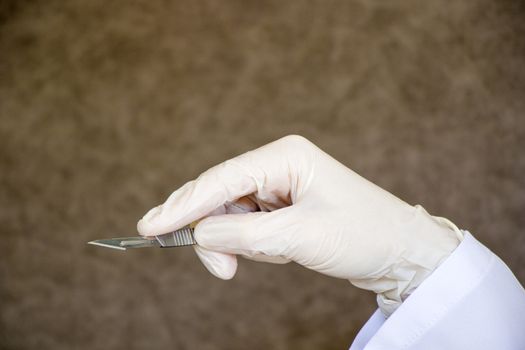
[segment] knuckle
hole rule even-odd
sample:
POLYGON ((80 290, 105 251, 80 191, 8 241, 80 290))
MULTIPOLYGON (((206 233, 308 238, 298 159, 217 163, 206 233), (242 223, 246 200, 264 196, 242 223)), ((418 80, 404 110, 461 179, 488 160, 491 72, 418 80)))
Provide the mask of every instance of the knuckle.
POLYGON ((293 146, 304 147, 311 144, 311 142, 306 138, 300 135, 294 134, 290 134, 280 139, 282 142, 288 145, 293 146))

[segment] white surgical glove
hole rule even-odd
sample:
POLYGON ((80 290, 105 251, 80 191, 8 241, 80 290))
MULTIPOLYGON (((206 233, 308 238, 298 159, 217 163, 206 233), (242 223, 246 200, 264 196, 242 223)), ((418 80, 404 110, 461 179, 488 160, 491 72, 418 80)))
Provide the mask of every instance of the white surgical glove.
POLYGON ((460 231, 446 219, 431 216, 420 206, 411 206, 360 176, 331 157, 302 136, 288 136, 215 166, 175 191, 163 204, 150 210, 138 223, 138 231, 145 236, 161 235, 205 217, 195 228, 196 252, 203 263, 212 274, 223 279, 233 278, 237 268, 236 254, 258 261, 281 263, 291 261, 330 276, 346 279, 358 287, 378 293, 378 304, 385 315, 391 314, 410 293, 455 249, 462 237, 460 231))

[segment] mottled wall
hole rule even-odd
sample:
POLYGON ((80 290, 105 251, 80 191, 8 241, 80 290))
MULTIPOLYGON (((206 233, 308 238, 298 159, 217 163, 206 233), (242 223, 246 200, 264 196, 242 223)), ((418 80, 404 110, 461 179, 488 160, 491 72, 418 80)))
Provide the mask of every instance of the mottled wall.
POLYGON ((522 1, 209 1, 80 1, 1 1, 0 13, 0 349, 345 349, 374 308, 374 296, 353 287, 348 282, 324 277, 294 265, 278 266, 242 261, 236 279, 226 282, 210 277, 190 249, 117 252, 85 245, 90 239, 133 234, 138 218, 179 186, 220 161, 290 133, 302 134, 350 167, 409 202, 422 204, 432 213, 445 216, 472 232, 505 260, 525 283, 525 39, 525 7, 522 1))

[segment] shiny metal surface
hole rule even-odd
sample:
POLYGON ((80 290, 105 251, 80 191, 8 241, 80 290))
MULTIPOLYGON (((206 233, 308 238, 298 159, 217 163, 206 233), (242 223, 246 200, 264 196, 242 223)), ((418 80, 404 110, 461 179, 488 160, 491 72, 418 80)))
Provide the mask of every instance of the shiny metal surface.
POLYGON ((87 242, 89 244, 120 250, 126 250, 130 248, 149 248, 153 247, 157 248, 159 247, 163 248, 185 246, 193 245, 197 244, 193 235, 194 229, 187 226, 181 229, 165 234, 149 238, 139 236, 133 237, 126 237, 102 239, 87 242))

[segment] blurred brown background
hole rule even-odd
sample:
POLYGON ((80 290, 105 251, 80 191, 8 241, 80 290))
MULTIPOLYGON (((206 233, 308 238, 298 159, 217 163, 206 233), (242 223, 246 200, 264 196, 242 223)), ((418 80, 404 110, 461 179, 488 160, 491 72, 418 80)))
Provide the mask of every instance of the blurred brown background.
POLYGON ((0 349, 345 349, 376 306, 374 296, 343 281, 321 276, 292 264, 279 266, 242 261, 235 280, 223 282, 206 273, 191 249, 118 252, 86 245, 87 241, 98 238, 134 234, 136 221, 151 207, 159 203, 176 188, 218 162, 290 133, 302 134, 348 166, 411 203, 422 203, 430 213, 445 216, 472 232, 507 262, 521 282, 525 282, 525 118, 525 7, 522 1, 216 1, 38 1, 0 0, 0 349))

